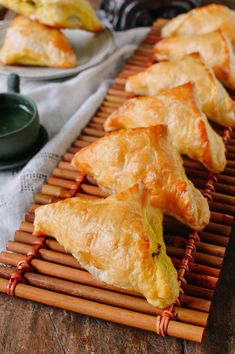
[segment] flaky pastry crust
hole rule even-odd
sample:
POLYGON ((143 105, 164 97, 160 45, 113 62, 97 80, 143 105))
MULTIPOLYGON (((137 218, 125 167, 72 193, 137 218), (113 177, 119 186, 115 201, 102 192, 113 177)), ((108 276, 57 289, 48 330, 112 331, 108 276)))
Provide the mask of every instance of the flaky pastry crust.
POLYGON ((64 246, 67 251, 72 253, 82 266, 86 269, 96 278, 107 283, 138 292, 144 295, 150 304, 163 308, 176 301, 179 294, 179 285, 177 279, 177 273, 170 259, 167 255, 163 239, 162 222, 162 215, 161 211, 151 206, 147 192, 136 184, 128 191, 103 199, 87 199, 75 198, 69 199, 37 208, 35 212, 34 231, 35 236, 46 235, 53 235, 60 244, 64 246))
POLYGON ((158 125, 147 128, 141 128, 122 130, 112 133, 100 139, 81 150, 75 155, 72 161, 72 165, 78 168, 83 172, 95 178, 100 187, 112 194, 126 190, 139 181, 143 181, 151 194, 152 203, 158 208, 180 220, 194 229, 199 230, 205 227, 209 221, 210 215, 208 204, 206 200, 187 178, 183 167, 181 158, 172 143, 167 131, 167 127, 163 125, 158 125))
POLYGON ((127 129, 132 128, 153 126, 157 124, 165 124, 167 125, 174 144, 180 154, 184 154, 193 159, 199 161, 212 172, 218 173, 224 170, 226 164, 225 147, 222 139, 211 127, 205 115, 200 109, 200 105, 197 101, 194 85, 191 81, 189 83, 170 89, 162 91, 157 95, 132 98, 127 101, 118 109, 110 115, 104 125, 105 131, 111 131, 123 128, 127 129))
POLYGON ((194 53, 175 61, 172 61, 157 63, 149 67, 144 71, 129 77, 126 83, 126 91, 134 93, 138 95, 146 95, 154 96, 162 90, 181 85, 191 81, 195 83, 196 92, 203 111, 212 121, 224 126, 235 127, 235 102, 230 97, 220 82, 216 78, 211 68, 206 64, 198 53, 194 53))
POLYGON ((43 66, 63 68, 68 68, 76 66, 76 57, 65 36, 60 31, 41 24, 35 21, 32 21, 22 16, 17 16, 12 22, 7 32, 3 46, 0 51, 0 60, 3 64, 8 65, 17 64, 31 66, 43 66))

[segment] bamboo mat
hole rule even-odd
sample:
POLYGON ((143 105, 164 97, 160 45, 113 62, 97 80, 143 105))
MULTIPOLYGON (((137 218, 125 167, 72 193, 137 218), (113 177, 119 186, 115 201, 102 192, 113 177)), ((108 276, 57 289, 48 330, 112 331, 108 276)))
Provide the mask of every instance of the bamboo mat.
MULTIPOLYGON (((14 295, 26 299, 61 308, 79 313, 154 332, 159 332, 156 324, 168 315, 163 311, 148 304, 144 298, 139 294, 102 283, 93 279, 91 275, 80 267, 79 263, 58 244, 53 238, 47 237, 37 239, 32 235, 33 229, 34 211, 40 205, 51 203, 69 197, 77 196, 84 197, 104 197, 108 195, 100 190, 92 178, 83 176, 79 171, 71 166, 70 161, 76 152, 104 135, 103 125, 108 115, 132 95, 124 91, 125 79, 130 75, 141 71, 152 62, 151 51, 153 45, 159 38, 160 29, 163 23, 159 19, 153 26, 146 38, 129 60, 110 88, 101 106, 81 134, 73 143, 40 191, 34 198, 35 203, 26 214, 12 241, 7 244, 7 251, 0 253, 0 262, 12 267, 0 266, 0 292, 11 294, 8 286, 11 275, 17 268, 24 285, 20 282, 16 285, 14 295)), ((211 213, 211 219, 209 225, 201 232, 197 234, 183 225, 169 217, 164 217, 164 237, 167 247, 167 252, 178 271, 182 292, 180 300, 170 309, 174 316, 168 316, 165 326, 165 334, 194 341, 201 342, 206 328, 211 305, 219 278, 227 245, 231 234, 235 211, 235 132, 220 127, 216 127, 217 132, 223 136, 227 150, 226 154, 228 162, 224 172, 216 176, 209 173, 200 163, 184 158, 184 165, 188 176, 196 186, 208 197, 211 213)), ((12 277, 11 285, 18 281, 12 277)))

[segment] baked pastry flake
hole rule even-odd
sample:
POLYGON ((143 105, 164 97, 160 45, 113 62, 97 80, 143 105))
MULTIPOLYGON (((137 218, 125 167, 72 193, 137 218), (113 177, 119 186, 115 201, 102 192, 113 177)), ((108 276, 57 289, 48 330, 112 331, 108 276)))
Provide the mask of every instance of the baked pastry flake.
POLYGON ((72 253, 82 266, 86 269, 96 278, 107 283, 127 289, 138 292, 144 295, 150 304, 163 308, 175 302, 179 294, 179 284, 177 278, 177 273, 170 259, 166 253, 166 248, 163 240, 162 219, 161 211, 152 207, 146 190, 139 185, 135 185, 128 191, 103 199, 87 199, 75 198, 69 199, 37 208, 35 212, 34 231, 35 236, 46 235, 53 235, 60 244, 64 246, 66 250, 72 253))
POLYGON ((36 20, 43 24, 53 27, 58 28, 77 28, 95 32, 102 31, 103 27, 90 4, 88 0, 32 0, 0 0, 0 4, 16 12, 33 20, 36 20))
POLYGON ((11 65, 15 64, 31 66, 44 66, 62 68, 68 68, 76 66, 76 57, 65 36, 60 31, 41 24, 35 21, 32 21, 22 16, 17 16, 12 22, 7 31, 3 46, 0 51, 0 61, 5 65, 11 65))
POLYGON ((203 229, 209 222, 210 214, 207 201, 186 177, 181 158, 172 143, 165 125, 151 126, 153 127, 121 130, 111 133, 82 149, 75 155, 71 164, 82 172, 95 178, 100 187, 111 194, 114 194, 126 190, 139 181, 143 181, 151 195, 151 199, 154 206, 161 209, 166 213, 178 219, 192 228, 198 230, 203 229))
POLYGON ((231 89, 235 89, 235 56, 230 38, 220 30, 208 33, 192 35, 186 35, 164 38, 154 45, 154 52, 156 59, 160 61, 165 60, 176 60, 181 58, 188 54, 195 52, 199 52, 204 60, 213 70, 216 76, 223 84, 225 86, 231 89))
POLYGON ((153 96, 160 92, 160 91, 184 84, 190 81, 194 82, 197 95, 203 111, 211 120, 223 126, 234 127, 235 125, 235 103, 226 91, 222 85, 216 78, 211 68, 206 65, 206 64, 198 53, 194 53, 186 56, 179 60, 157 63, 149 67, 144 71, 129 77, 126 83, 126 91, 135 93, 137 95, 153 96))
POLYGON ((222 138, 212 129, 204 113, 201 111, 199 102, 197 100, 194 84, 191 82, 171 89, 165 90, 154 96, 136 97, 127 101, 118 109, 110 115, 104 125, 105 131, 111 131, 123 128, 133 128, 153 126, 159 124, 165 124, 167 125, 174 144, 180 154, 184 154, 193 159, 199 161, 212 172, 218 173, 223 171, 226 165, 225 148, 222 138))
POLYGON ((235 33, 234 29, 235 17, 235 12, 227 7, 221 4, 211 4, 202 7, 196 8, 187 13, 178 16, 169 21, 163 28, 161 32, 162 36, 165 37, 196 34, 207 33, 220 29, 229 37, 235 47, 235 33))

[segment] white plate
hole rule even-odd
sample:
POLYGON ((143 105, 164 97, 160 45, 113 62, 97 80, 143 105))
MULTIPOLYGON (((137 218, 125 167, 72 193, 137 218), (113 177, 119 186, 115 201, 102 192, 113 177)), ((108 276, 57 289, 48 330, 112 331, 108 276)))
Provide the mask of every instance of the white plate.
MULTIPOLYGON (((42 80, 57 79, 71 76, 76 74, 99 63, 114 50, 114 40, 112 31, 105 27, 105 30, 96 34, 80 30, 62 30, 68 39, 76 55, 78 64, 76 67, 67 69, 41 67, 19 66, 5 66, 0 64, 0 73, 3 74, 15 73, 19 75, 23 78, 37 80, 42 80)), ((8 21, 0 21, 0 48, 2 45, 4 40, 7 27, 9 23, 8 21)))

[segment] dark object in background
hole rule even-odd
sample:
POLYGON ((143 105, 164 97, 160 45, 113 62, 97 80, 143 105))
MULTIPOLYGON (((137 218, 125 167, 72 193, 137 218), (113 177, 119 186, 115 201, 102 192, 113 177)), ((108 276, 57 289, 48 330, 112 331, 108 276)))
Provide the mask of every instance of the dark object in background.
POLYGON ((151 1, 143 0, 103 0, 101 7, 106 13, 109 20, 113 25, 114 29, 118 31, 142 26, 150 26, 158 17, 169 18, 176 16, 181 13, 189 11, 192 9, 201 5, 201 0, 173 0, 163 1, 149 0, 151 1))

